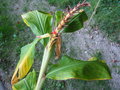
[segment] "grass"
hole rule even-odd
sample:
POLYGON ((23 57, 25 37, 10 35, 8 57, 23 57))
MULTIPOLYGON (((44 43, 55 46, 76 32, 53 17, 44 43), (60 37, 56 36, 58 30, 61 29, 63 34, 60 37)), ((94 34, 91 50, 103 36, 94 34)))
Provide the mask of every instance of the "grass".
POLYGON ((5 71, 9 65, 10 67, 11 62, 10 64, 10 61, 7 56, 8 56, 8 53, 6 52, 9 52, 7 47, 5 46, 10 45, 10 42, 7 41, 11 41, 12 35, 14 34, 15 30, 14 28, 13 30, 13 23, 11 22, 11 18, 9 18, 9 14, 8 13, 9 9, 8 5, 10 4, 5 1, 1 1, 0 6, 0 62, 4 62, 0 65, 0 68, 4 69, 5 71))
MULTIPOLYGON (((19 47, 24 42, 19 42, 20 37, 18 36, 21 29, 23 29, 23 24, 20 22, 13 21, 13 19, 15 16, 16 15, 12 15, 10 14, 10 10, 9 6, 10 6, 9 0, 7 1, 8 0, 4 0, 0 2, 0 64, 2 61, 2 65, 1 63, 0 68, 1 68, 6 71, 13 65, 14 66, 14 64, 12 62, 12 60, 16 59, 14 58, 13 58, 12 54, 17 47, 16 47, 17 45, 15 44, 19 43, 19 47)), ((19 51, 18 54, 20 51, 19 49, 19 51)))
POLYGON ((107 1, 102 0, 101 5, 99 6, 102 6, 98 8, 97 13, 95 19, 97 24, 100 28, 101 31, 105 33, 104 34, 109 38, 109 40, 116 42, 120 44, 120 9, 119 11, 120 5, 120 1, 118 0, 105 0, 107 1))
POLYGON ((49 3, 56 6, 60 8, 65 8, 69 6, 69 5, 72 6, 76 5, 79 1, 82 1, 80 0, 48 0, 49 3))
POLYGON ((1 8, 0 6, 0 39, 1 43, 2 41, 6 42, 4 41, 10 39, 12 34, 13 34, 15 30, 13 28, 13 23, 11 22, 11 18, 9 18, 8 12, 9 8, 8 7, 8 3, 3 1, 0 3, 1 8))
MULTIPOLYGON (((99 7, 98 7, 94 17, 95 23, 92 25, 96 26, 97 25, 103 33, 104 34, 108 37, 108 39, 112 41, 120 44, 120 9, 119 11, 120 5, 120 1, 118 0, 101 0, 99 7)), ((71 7, 75 6, 78 2, 82 2, 84 0, 48 0, 48 2, 52 5, 57 6, 59 8, 64 9, 68 7, 70 5, 71 7)), ((86 0, 91 3, 91 8, 87 8, 87 10, 86 10, 88 14, 89 18, 91 16, 92 12, 93 12, 97 2, 99 1, 97 0, 86 0)))
POLYGON ((93 57, 94 57, 98 59, 98 60, 102 60, 102 53, 98 50, 97 50, 90 56, 93 57))
MULTIPOLYGON (((47 0, 49 3, 50 4, 55 6, 59 8, 57 9, 65 9, 70 6, 71 8, 75 6, 77 6, 75 5, 79 3, 77 2, 82 2, 84 0, 47 0)), ((86 12, 87 10, 89 14, 91 12, 93 11, 95 6, 97 2, 97 0, 87 0, 89 3, 90 1, 90 3, 92 7, 91 8, 87 8, 86 12)))

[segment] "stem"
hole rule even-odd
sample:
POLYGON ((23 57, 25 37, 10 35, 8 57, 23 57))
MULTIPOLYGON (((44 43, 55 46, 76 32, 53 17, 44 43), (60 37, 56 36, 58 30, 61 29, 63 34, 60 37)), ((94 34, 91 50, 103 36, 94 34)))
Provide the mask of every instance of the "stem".
POLYGON ((67 12, 69 13, 65 14, 67 15, 65 16, 64 17, 60 22, 57 27, 53 30, 52 34, 57 34, 61 29, 65 27, 66 22, 70 21, 69 20, 74 14, 75 13, 78 11, 79 11, 80 8, 86 6, 90 6, 90 4, 86 2, 85 1, 85 0, 83 1, 84 2, 80 4, 79 2, 74 8, 67 12))
POLYGON ((43 84, 46 78, 44 77, 42 77, 41 80, 38 85, 40 86, 35 88, 37 89, 35 90, 41 90, 43 84))
POLYGON ((53 37, 49 42, 45 48, 43 57, 42 61, 42 65, 41 66, 39 75, 37 83, 35 90, 41 90, 43 84, 45 80, 45 74, 49 60, 50 60, 50 57, 51 49, 55 39, 53 37))
POLYGON ((82 4, 78 3, 77 6, 70 10, 67 15, 62 19, 64 20, 61 20, 61 21, 57 27, 55 28, 51 34, 55 36, 51 37, 51 39, 47 45, 44 51, 44 53, 42 61, 42 65, 41 66, 39 75, 37 83, 35 90, 41 90, 43 83, 45 80, 45 74, 47 67, 50 57, 51 50, 52 46, 53 45, 57 35, 58 35, 58 32, 64 27, 66 22, 68 22, 68 21, 73 15, 75 13, 79 10, 79 8, 86 6, 90 6, 90 4, 89 3, 85 3, 85 2, 84 0, 82 4))
POLYGON ((94 10, 89 20, 87 25, 89 25, 92 19, 96 12, 101 0, 99 0, 96 5, 94 10))

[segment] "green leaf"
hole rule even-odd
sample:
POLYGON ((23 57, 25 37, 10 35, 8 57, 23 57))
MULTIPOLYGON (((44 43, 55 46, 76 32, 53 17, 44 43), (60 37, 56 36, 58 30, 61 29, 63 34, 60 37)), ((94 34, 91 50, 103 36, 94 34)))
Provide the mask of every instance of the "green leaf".
POLYGON ((34 90, 34 89, 36 85, 36 72, 34 70, 28 74, 25 78, 21 80, 17 83, 12 86, 13 90, 34 90))
MULTIPOLYGON (((52 30, 52 18, 53 18, 51 14, 40 11, 34 10, 36 11, 31 11, 27 13, 22 15, 22 17, 27 26, 29 26, 32 30, 33 33, 37 36, 42 35, 48 33, 50 33, 52 30)), ((41 42, 45 47, 48 41, 48 38, 46 39, 42 39, 41 42)))
POLYGON ((74 15, 69 21, 66 25, 67 27, 64 28, 64 32, 70 33, 68 32, 74 32, 82 28, 84 23, 88 18, 86 13, 84 12, 86 11, 80 11, 79 13, 75 13, 74 15))
POLYGON ((29 71, 34 61, 35 46, 36 44, 39 40, 37 37, 32 43, 25 46, 21 48, 21 52, 20 59, 18 63, 12 78, 11 83, 13 84, 17 82, 25 76, 29 71))
POLYGON ((48 71, 46 77, 52 79, 59 80, 74 79, 89 80, 102 80, 111 79, 111 75, 108 67, 106 64, 106 63, 101 62, 100 60, 90 61, 76 60, 71 58, 67 56, 63 56, 59 62, 60 63, 52 65, 50 69, 48 71))
POLYGON ((56 18, 55 23, 55 25, 56 27, 63 18, 64 12, 60 11, 56 11, 55 14, 55 20, 56 18))

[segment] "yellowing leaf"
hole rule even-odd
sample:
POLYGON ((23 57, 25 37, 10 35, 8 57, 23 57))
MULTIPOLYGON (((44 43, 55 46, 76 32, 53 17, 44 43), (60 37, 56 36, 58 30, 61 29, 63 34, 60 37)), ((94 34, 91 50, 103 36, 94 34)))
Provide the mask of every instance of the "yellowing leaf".
POLYGON ((89 61, 95 61, 99 59, 95 57, 94 57, 92 57, 87 60, 89 61))
POLYGON ((35 46, 36 44, 39 40, 40 39, 35 39, 32 43, 25 46, 21 48, 21 52, 20 59, 14 73, 12 78, 11 83, 14 84, 17 82, 18 82, 18 80, 22 79, 29 71, 34 61, 35 46))

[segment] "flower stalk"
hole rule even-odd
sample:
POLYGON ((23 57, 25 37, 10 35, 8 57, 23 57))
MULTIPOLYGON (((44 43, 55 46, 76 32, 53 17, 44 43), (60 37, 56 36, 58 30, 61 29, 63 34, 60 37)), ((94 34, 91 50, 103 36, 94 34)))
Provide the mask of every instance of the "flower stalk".
MULTIPOLYGON (((80 8, 86 6, 90 6, 90 4, 86 2, 82 2, 84 3, 79 4, 81 3, 76 4, 78 5, 76 6, 72 9, 71 8, 69 12, 68 10, 68 12, 60 22, 57 27, 52 31, 54 32, 51 32, 50 40, 45 48, 43 57, 42 61, 42 65, 41 66, 39 75, 37 83, 35 90, 41 90, 43 83, 45 80, 46 76, 45 75, 45 71, 46 73, 48 63, 50 59, 50 55, 53 44, 55 44, 55 42, 56 44, 60 43, 60 42, 56 41, 60 39, 59 37, 58 39, 59 33, 59 31, 65 27, 65 25, 74 14, 75 13, 78 11, 79 11, 80 8), (59 43, 57 43, 56 42, 57 42, 59 43)), ((59 52, 57 54, 61 53, 60 52, 59 50, 60 50, 61 45, 57 45, 58 49, 59 52)), ((47 37, 45 36, 49 37, 48 33, 47 35, 43 35, 43 37, 47 37)), ((40 37, 38 36, 38 38, 42 38, 40 37)), ((60 57, 59 56, 59 55, 56 56, 60 57)))
POLYGON ((53 45, 54 44, 56 39, 55 36, 55 34, 53 38, 52 36, 46 47, 45 48, 42 62, 40 70, 40 72, 37 83, 35 90, 41 90, 43 83, 45 79, 45 71, 46 73, 48 63, 50 59, 51 50, 53 45))
POLYGON ((68 12, 64 18, 63 18, 59 24, 54 30, 52 33, 53 34, 57 34, 61 29, 65 27, 65 25, 74 14, 75 13, 78 11, 79 11, 80 8, 86 6, 90 6, 90 4, 86 2, 82 2, 84 3, 79 4, 81 3, 76 4, 78 5, 76 6, 72 9, 71 8, 69 12, 68 10, 68 12))

